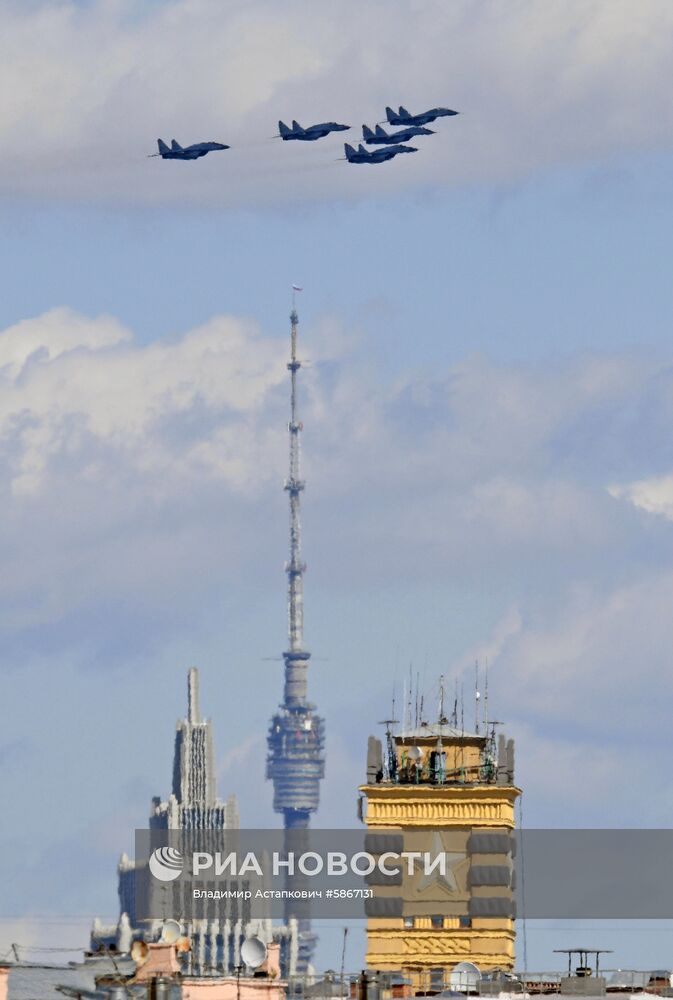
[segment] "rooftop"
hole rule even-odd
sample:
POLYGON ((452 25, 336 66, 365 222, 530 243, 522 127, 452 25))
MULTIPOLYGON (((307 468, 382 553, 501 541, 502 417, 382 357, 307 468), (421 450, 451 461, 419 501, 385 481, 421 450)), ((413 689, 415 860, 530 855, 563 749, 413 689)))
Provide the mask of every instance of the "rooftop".
POLYGON ((488 735, 470 732, 456 727, 446 722, 435 722, 431 723, 423 723, 411 729, 406 729, 393 735, 396 741, 405 743, 424 740, 465 740, 486 742, 488 735))

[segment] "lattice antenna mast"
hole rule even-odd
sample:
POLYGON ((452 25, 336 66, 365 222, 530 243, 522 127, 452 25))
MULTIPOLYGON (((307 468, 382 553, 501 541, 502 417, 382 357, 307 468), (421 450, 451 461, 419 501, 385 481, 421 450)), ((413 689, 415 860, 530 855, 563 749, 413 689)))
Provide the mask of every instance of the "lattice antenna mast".
POLYGON ((285 487, 289 495, 290 519, 290 557, 286 567, 288 582, 288 626, 289 652, 303 651, 303 574, 306 568, 301 558, 301 509, 300 498, 305 486, 300 474, 300 439, 303 426, 298 417, 297 392, 297 375, 302 363, 297 358, 297 345, 298 317, 293 296, 293 306, 291 316, 291 358, 287 365, 291 379, 291 414, 288 426, 290 439, 289 466, 289 474, 285 487))
MULTIPOLYGON (((288 646, 284 654, 284 695, 282 703, 271 721, 268 737, 267 778, 273 781, 274 790, 273 809, 283 814, 285 830, 295 838, 310 827, 310 815, 318 809, 320 782, 324 776, 324 723, 308 700, 307 677, 310 654, 304 647, 303 624, 303 576, 305 569, 301 556, 301 519, 300 498, 305 485, 300 472, 300 445, 302 426, 298 414, 298 373, 302 365, 297 357, 298 319, 293 293, 291 324, 290 360, 287 365, 290 374, 291 390, 289 430, 289 474, 284 486, 289 495, 290 541, 289 559, 286 564, 288 616, 288 646)), ((316 939, 309 916, 297 917, 299 936, 297 970, 304 974, 311 964, 316 939)), ((288 899, 285 914, 286 922, 296 915, 293 903, 288 899)))

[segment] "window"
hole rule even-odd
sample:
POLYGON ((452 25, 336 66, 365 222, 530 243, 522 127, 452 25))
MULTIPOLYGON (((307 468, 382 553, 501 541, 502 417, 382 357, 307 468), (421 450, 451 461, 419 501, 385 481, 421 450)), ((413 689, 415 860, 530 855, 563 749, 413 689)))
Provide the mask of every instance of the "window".
POLYGON ((441 991, 444 987, 444 969, 440 967, 441 968, 432 968, 430 972, 430 989, 441 991))
POLYGON ((472 924, 471 918, 468 916, 459 916, 459 928, 471 928, 472 924))
POLYGON ((431 925, 433 929, 444 928, 444 917, 441 915, 432 915, 431 918, 431 925))
POLYGON ((404 928, 408 929, 414 927, 414 916, 405 916, 403 920, 404 928))

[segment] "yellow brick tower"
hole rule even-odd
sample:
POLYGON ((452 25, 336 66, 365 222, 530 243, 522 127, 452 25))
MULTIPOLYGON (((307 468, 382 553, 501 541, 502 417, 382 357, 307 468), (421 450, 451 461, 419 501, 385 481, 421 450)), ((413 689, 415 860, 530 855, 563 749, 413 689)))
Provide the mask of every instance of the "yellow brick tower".
POLYGON ((367 763, 367 783, 361 787, 361 814, 367 828, 366 849, 377 856, 389 852, 446 853, 445 873, 425 873, 421 861, 404 863, 397 875, 386 876, 377 871, 367 879, 374 890, 374 898, 367 901, 367 966, 374 970, 398 972, 409 978, 416 989, 441 989, 449 983, 449 974, 459 962, 472 962, 481 971, 512 970, 514 962, 514 806, 520 791, 514 784, 514 742, 495 735, 495 724, 475 724, 475 732, 465 732, 458 722, 456 709, 451 720, 444 718, 440 701, 440 718, 434 725, 421 721, 395 735, 389 723, 384 743, 370 736, 367 763))

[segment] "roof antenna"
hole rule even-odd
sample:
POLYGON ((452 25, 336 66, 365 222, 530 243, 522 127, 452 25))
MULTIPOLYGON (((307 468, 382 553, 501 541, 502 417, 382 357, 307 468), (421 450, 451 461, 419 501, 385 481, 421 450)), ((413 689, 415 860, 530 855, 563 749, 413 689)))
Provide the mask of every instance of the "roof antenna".
POLYGON ((444 675, 440 675, 439 684, 438 727, 435 762, 435 780, 443 785, 446 779, 445 756, 443 752, 442 737, 442 727, 447 721, 444 715, 444 675))
POLYGON ((386 725, 385 735, 386 739, 386 758, 384 766, 384 775, 387 780, 394 781, 397 771, 397 760, 395 746, 395 742, 392 730, 392 726, 400 722, 395 718, 384 720, 380 720, 379 724, 386 725))
POLYGON ((412 724, 412 707, 413 685, 413 674, 412 665, 410 662, 409 669, 409 683, 406 710, 406 729, 410 731, 412 724))
POLYGON ((446 724, 447 721, 444 712, 444 675, 440 675, 439 700, 438 722, 440 726, 446 724))
POLYGON ((484 694, 484 725, 486 734, 488 734, 489 725, 488 710, 488 682, 489 664, 488 657, 486 657, 485 662, 484 694))
POLYGON ((479 665, 478 658, 475 662, 475 733, 479 734, 479 702, 480 698, 479 685, 479 665))
MULTIPOLYGON (((464 737, 464 683, 461 681, 460 711, 461 717, 461 736, 464 737)), ((464 768, 465 758, 464 756, 465 750, 464 738, 460 745, 460 767, 461 781, 465 782, 465 772, 464 768)))

